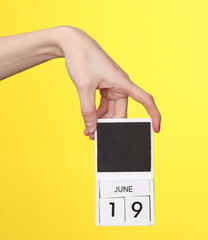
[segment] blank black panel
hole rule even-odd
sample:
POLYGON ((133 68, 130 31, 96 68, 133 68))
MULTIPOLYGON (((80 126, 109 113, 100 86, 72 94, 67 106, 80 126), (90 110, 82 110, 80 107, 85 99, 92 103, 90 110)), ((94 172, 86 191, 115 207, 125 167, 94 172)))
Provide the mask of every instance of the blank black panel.
POLYGON ((122 172, 151 171, 151 127, 149 122, 126 122, 124 123, 98 123, 97 130, 97 172, 122 172))

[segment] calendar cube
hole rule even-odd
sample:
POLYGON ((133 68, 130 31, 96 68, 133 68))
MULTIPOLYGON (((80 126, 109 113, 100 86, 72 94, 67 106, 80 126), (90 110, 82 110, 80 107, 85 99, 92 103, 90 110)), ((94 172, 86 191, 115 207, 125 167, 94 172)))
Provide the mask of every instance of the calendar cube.
POLYGON ((124 198, 109 198, 105 199, 100 199, 100 222, 105 224, 106 223, 120 223, 124 222, 124 198))
POLYGON ((126 207, 125 206, 126 214, 126 222, 130 222, 128 223, 135 222, 145 222, 150 221, 150 201, 149 196, 143 196, 141 197, 128 197, 125 199, 125 203, 126 207))

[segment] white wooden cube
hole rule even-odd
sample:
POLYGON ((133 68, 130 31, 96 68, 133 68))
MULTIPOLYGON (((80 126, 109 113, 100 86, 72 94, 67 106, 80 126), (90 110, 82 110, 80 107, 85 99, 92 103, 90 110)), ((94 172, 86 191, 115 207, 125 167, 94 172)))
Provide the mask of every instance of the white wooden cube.
POLYGON ((150 201, 149 196, 142 196, 140 197, 127 197, 125 200, 125 208, 126 218, 126 222, 130 224, 130 223, 145 222, 149 222, 150 220, 150 201))
POLYGON ((107 198, 105 199, 100 199, 100 221, 102 224, 119 223, 123 223, 124 221, 124 212, 125 214, 124 205, 124 198, 107 198))

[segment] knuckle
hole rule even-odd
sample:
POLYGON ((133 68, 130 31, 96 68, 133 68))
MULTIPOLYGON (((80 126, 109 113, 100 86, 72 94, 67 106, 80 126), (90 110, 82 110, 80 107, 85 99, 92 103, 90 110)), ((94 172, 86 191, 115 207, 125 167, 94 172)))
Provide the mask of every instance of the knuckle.
POLYGON ((148 94, 148 100, 151 102, 155 101, 154 100, 153 96, 150 94, 148 94))
POLYGON ((119 78, 125 81, 129 81, 130 80, 128 75, 125 73, 119 72, 119 78))
POLYGON ((84 80, 80 81, 78 81, 76 85, 77 89, 81 91, 84 90, 89 89, 91 85, 90 82, 91 81, 86 80, 82 81, 84 80))
POLYGON ((152 95, 148 93, 147 94, 145 103, 146 102, 145 104, 148 105, 152 105, 154 103, 154 99, 152 95))
POLYGON ((84 108, 81 108, 81 112, 83 116, 92 116, 94 113, 94 109, 86 107, 82 107, 84 108))
POLYGON ((124 72, 118 71, 117 74, 118 78, 121 79, 125 80, 129 80, 129 78, 128 74, 124 72))
POLYGON ((120 73, 119 74, 117 78, 119 80, 115 82, 114 87, 116 89, 126 91, 131 82, 129 78, 120 73))
POLYGON ((76 71, 75 78, 75 84, 77 88, 78 89, 83 90, 81 89, 85 89, 91 86, 91 81, 87 74, 81 73, 78 71, 77 73, 76 71))

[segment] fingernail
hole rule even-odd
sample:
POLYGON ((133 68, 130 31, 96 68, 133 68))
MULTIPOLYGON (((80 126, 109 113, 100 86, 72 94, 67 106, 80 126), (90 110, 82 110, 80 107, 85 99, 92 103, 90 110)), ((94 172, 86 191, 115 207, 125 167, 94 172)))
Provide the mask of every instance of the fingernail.
POLYGON ((89 138, 91 139, 89 140, 94 140, 94 133, 90 133, 89 138))

